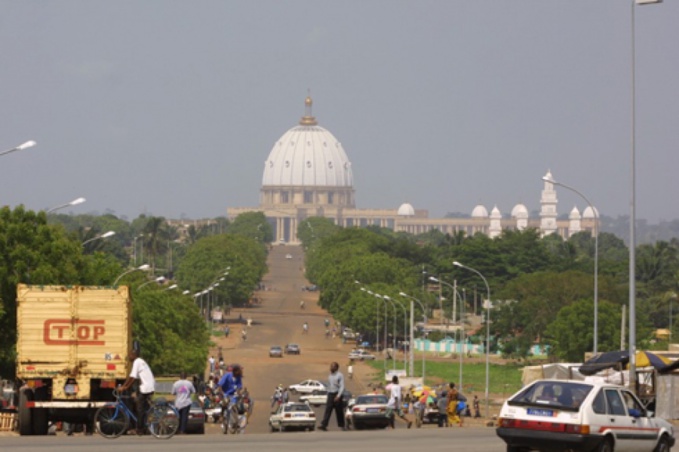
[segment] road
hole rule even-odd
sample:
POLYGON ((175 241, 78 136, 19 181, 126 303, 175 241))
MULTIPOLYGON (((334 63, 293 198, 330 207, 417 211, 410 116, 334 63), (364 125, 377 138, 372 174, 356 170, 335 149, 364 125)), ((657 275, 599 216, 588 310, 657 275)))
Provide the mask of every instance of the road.
POLYGON ((152 437, 127 436, 114 440, 107 440, 96 435, 88 437, 82 435, 54 437, 0 437, 0 449, 15 452, 44 452, 48 447, 51 452, 131 451, 158 452, 209 452, 237 449, 250 452, 269 452, 274 449, 278 452, 321 451, 338 450, 356 452, 381 450, 412 452, 414 448, 429 452, 437 451, 464 450, 479 452, 498 452, 505 451, 505 445, 496 438, 493 429, 483 428, 441 429, 410 430, 343 432, 329 432, 299 433, 291 432, 271 434, 229 436, 219 435, 206 435, 176 436, 169 440, 158 440, 152 437))

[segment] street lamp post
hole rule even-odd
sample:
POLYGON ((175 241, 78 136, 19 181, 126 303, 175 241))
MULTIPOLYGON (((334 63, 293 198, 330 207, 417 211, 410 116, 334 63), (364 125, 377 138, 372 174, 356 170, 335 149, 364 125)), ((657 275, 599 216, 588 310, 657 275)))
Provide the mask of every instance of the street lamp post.
MULTIPOLYGON (((404 314, 404 335, 406 334, 407 330, 407 309, 401 304, 387 295, 384 295, 384 299, 385 298, 389 300, 396 306, 403 310, 404 314)), ((404 370, 408 371, 407 370, 407 365, 406 358, 407 360, 407 355, 404 348, 404 370)))
POLYGON ((137 290, 139 290, 145 286, 149 284, 154 282, 161 283, 165 280, 165 277, 164 276, 160 276, 158 277, 153 279, 142 284, 137 287, 137 290))
POLYGON ((128 274, 129 274, 136 271, 147 271, 151 268, 148 264, 144 264, 140 266, 126 271, 118 276, 114 281, 112 285, 116 286, 120 279, 128 274))
POLYGON ((663 0, 632 0, 631 3, 631 178, 630 223, 629 266, 629 386, 631 390, 636 394, 636 289, 635 254, 636 240, 635 233, 636 211, 636 71, 635 64, 636 56, 635 33, 635 5, 643 5, 648 4, 661 3, 663 0))
POLYGON ((115 231, 108 231, 105 233, 101 234, 89 239, 84 241, 82 244, 83 248, 87 243, 89 243, 96 240, 103 239, 110 237, 114 235, 115 235, 115 231))
MULTIPOLYGON (((423 303, 418 299, 407 294, 403 292, 399 292, 400 296, 410 299, 410 340, 411 344, 410 349, 410 375, 414 377, 414 305, 413 301, 417 301, 420 306, 422 310, 423 316, 423 322, 426 318, 426 312, 423 303)), ((424 385, 425 373, 425 358, 426 356, 424 348, 424 337, 423 339, 422 362, 422 379, 424 385)))
POLYGON ((595 247, 594 260, 594 310, 593 345, 593 352, 595 356, 598 352, 598 252, 599 248, 598 244, 599 226, 599 214, 597 210, 588 198, 578 190, 566 184, 558 182, 546 176, 542 178, 545 181, 572 191, 580 196, 588 204, 592 211, 595 219, 594 228, 595 247))
MULTIPOLYGON (((444 284, 452 290, 453 294, 453 302, 452 321, 455 326, 455 322, 456 324, 457 297, 459 293, 456 286, 456 280, 454 286, 441 279, 433 277, 430 277, 429 279, 440 284, 444 284)), ((458 384, 462 392, 463 386, 463 358, 464 350, 462 345, 460 343, 459 360, 459 380, 458 384)), ((456 348, 458 344, 457 338, 458 336, 459 326, 455 333, 456 343, 456 348)), ((462 321, 462 315, 460 315, 460 321, 462 321)), ((460 297, 461 301, 462 304, 462 297, 460 297)))
POLYGON ((486 409, 486 417, 490 417, 489 408, 489 368, 490 346, 490 311, 491 307, 490 290, 487 280, 478 270, 464 265, 454 260, 453 265, 466 269, 475 273, 482 278, 486 286, 487 292, 486 319, 486 366, 485 387, 486 409))
POLYGON ((0 156, 5 155, 10 153, 27 149, 36 145, 36 141, 30 140, 20 145, 8 150, 1 152, 0 151, 0 156))
POLYGON ((45 212, 48 214, 61 209, 71 206, 73 206, 84 203, 87 200, 83 197, 79 197, 79 198, 73 200, 65 204, 60 205, 49 209, 45 212))

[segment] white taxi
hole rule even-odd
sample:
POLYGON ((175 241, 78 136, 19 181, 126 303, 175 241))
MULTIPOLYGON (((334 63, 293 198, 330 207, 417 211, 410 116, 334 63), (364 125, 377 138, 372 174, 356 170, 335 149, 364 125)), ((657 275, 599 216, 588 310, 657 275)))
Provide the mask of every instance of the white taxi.
POLYGON ((538 380, 525 387, 508 399, 501 409, 499 423, 496 433, 507 445, 507 452, 522 452, 532 450, 557 451, 574 451, 623 452, 628 451, 669 452, 675 441, 672 425, 663 419, 653 417, 652 413, 646 410, 637 397, 626 388, 611 384, 566 380, 538 380))
POLYGON ((303 429, 309 431, 314 431, 316 422, 315 414, 308 404, 296 402, 289 402, 279 406, 275 413, 270 416, 269 423, 272 432, 277 430, 282 432, 286 430, 295 429, 303 429))

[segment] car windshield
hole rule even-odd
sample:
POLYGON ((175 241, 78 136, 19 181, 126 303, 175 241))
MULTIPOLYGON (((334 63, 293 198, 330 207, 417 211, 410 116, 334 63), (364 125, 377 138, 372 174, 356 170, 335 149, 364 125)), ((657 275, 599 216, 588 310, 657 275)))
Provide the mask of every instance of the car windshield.
POLYGON ((386 404, 388 401, 387 397, 383 395, 365 395, 363 396, 359 396, 356 400, 356 405, 379 404, 386 404))
POLYGON ((508 405, 514 405, 523 406, 527 405, 536 406, 547 406, 560 409, 567 411, 579 411, 581 404, 592 389, 592 385, 579 383, 560 381, 539 381, 526 388, 508 401, 508 405))
POLYGON ((293 405, 289 405, 284 407, 284 411, 287 412, 307 412, 311 411, 311 408, 305 404, 295 404, 293 405))

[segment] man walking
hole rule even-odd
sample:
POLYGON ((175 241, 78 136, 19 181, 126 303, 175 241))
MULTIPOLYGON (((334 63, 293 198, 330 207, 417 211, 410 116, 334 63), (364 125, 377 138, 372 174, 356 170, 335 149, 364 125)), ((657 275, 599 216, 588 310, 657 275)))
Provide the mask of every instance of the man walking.
POLYGON ((171 395, 175 395, 175 399, 174 406, 178 411, 180 419, 180 423, 178 433, 184 434, 186 429, 190 409, 192 401, 190 396, 196 392, 193 384, 187 380, 187 376, 186 372, 181 372, 180 379, 174 383, 171 391, 171 395))
POLYGON ((139 350, 133 349, 129 354, 128 359, 133 362, 131 373, 120 389, 121 392, 128 390, 137 379, 140 381, 136 402, 136 408, 137 424, 136 431, 138 435, 143 435, 146 427, 146 414, 150 407, 150 402, 155 390, 155 381, 154 376, 148 364, 139 355, 139 350))
POLYGON ((343 375, 339 370, 339 366, 337 362, 333 362, 330 366, 330 374, 328 380, 328 389, 325 412, 321 425, 318 428, 323 431, 327 431, 328 424, 333 411, 334 410, 336 415, 338 426, 341 430, 346 430, 344 422, 344 412, 343 414, 344 404, 342 398, 345 388, 343 375))

